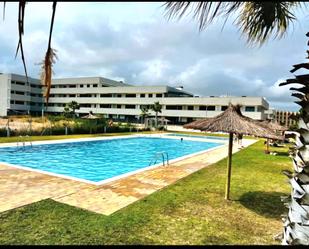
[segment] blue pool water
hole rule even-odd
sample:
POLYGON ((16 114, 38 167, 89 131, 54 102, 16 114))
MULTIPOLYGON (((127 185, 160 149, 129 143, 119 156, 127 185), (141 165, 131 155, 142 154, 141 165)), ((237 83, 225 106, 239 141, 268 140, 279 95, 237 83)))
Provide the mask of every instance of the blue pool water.
POLYGON ((167 134, 170 136, 175 136, 186 137, 190 137, 205 138, 209 139, 222 140, 228 140, 228 138, 226 137, 210 136, 204 136, 194 135, 184 134, 175 133, 171 134, 167 134))
POLYGON ((151 137, 135 137, 133 138, 127 138, 107 140, 75 142, 70 143, 48 144, 25 146, 24 148, 8 147, 0 148, 0 162, 4 162, 17 165, 59 174, 86 180, 96 182, 136 170, 143 168, 148 167, 151 160, 157 152, 167 152, 170 160, 183 156, 212 148, 222 145, 221 143, 214 143, 185 140, 181 142, 180 139, 155 138, 151 137))

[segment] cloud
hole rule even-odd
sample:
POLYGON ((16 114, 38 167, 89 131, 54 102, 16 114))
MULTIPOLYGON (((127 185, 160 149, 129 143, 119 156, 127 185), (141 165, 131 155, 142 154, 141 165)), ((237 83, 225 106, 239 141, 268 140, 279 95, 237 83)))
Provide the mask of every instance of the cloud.
MULTIPOLYGON (((272 41, 260 48, 249 48, 235 26, 228 22, 221 33, 222 20, 215 23, 202 32, 198 32, 197 23, 188 18, 179 21, 175 20, 168 21, 163 15, 162 3, 109 3, 101 2, 89 3, 83 2, 79 3, 59 2, 57 9, 52 42, 52 47, 58 50, 59 59, 54 68, 56 78, 64 77, 99 76, 120 80, 137 85, 167 85, 176 86, 183 85, 186 90, 200 96, 221 95, 227 94, 238 96, 265 96, 273 108, 297 109, 288 87, 279 87, 277 82, 294 76, 289 73, 292 64, 304 62, 306 48, 306 28, 300 25, 296 25, 293 33, 289 33, 285 39, 272 41)), ((38 77, 40 68, 37 64, 43 59, 47 43, 52 3, 38 3, 32 2, 27 4, 24 41, 26 58, 29 74, 34 77, 38 77)), ((0 32, 7 35, 0 36, 0 70, 5 72, 24 73, 20 58, 13 60, 17 43, 17 3, 7 3, 6 18, 0 28, 0 32)), ((300 24, 308 20, 304 15, 300 15, 300 24)))

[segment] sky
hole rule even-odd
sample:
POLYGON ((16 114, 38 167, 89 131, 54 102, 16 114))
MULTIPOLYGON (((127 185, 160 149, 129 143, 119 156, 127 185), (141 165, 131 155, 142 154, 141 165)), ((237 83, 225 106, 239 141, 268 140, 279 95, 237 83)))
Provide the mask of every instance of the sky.
MULTIPOLYGON (((298 21, 290 28, 286 36, 279 40, 270 40, 261 47, 250 47, 230 18, 222 30, 223 19, 218 19, 205 30, 199 33, 197 21, 188 16, 180 20, 176 19, 168 20, 164 14, 163 2, 74 2, 58 2, 56 11, 52 42, 52 48, 56 49, 58 58, 54 67, 54 78, 91 76, 99 76, 121 81, 134 85, 158 85, 183 86, 186 91, 191 92, 198 96, 219 96, 223 95, 238 96, 263 96, 270 103, 270 107, 281 110, 297 111, 300 107, 293 102, 297 100, 291 96, 290 86, 278 87, 279 83, 295 76, 289 72, 293 65, 306 61, 307 39, 305 35, 309 30, 308 14, 304 11, 297 11, 298 21)), ((52 3, 46 2, 31 2, 26 5, 25 16, 25 28, 23 41, 28 73, 30 77, 39 78, 40 68, 39 64, 43 59, 47 48, 52 8, 52 3)), ((6 2, 5 19, 0 21, 0 72, 24 74, 20 53, 15 60, 15 53, 18 41, 18 7, 17 3, 6 2)), ((1 14, 3 7, 3 1, 0 5, 1 14)))

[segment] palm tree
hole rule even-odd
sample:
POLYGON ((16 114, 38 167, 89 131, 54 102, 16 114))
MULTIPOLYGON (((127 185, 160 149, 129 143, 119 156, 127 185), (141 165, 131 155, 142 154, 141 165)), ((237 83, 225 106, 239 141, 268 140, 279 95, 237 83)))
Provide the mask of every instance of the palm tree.
POLYGON ((152 109, 155 113, 155 127, 157 130, 158 126, 158 113, 161 113, 162 107, 162 106, 159 102, 155 102, 151 107, 151 111, 152 109))
MULTIPOLYGON (((286 198, 289 209, 288 215, 284 219, 284 227, 282 245, 292 245, 296 244, 309 245, 309 168, 309 127, 309 88, 308 84, 309 80, 309 74, 302 75, 296 75, 296 77, 292 79, 287 79, 286 82, 281 83, 279 86, 291 84, 299 84, 303 86, 300 88, 291 87, 290 90, 299 92, 291 95, 301 100, 294 102, 302 106, 297 119, 299 119, 295 147, 293 150, 293 160, 294 172, 284 171, 284 172, 289 178, 292 187, 291 196, 286 198)), ((309 62, 298 64, 293 66, 294 68, 289 72, 293 73, 300 69, 305 69, 309 70, 309 62)), ((307 57, 305 58, 309 59, 309 50, 307 50, 307 57)), ((309 38, 309 32, 305 35, 309 38)))
POLYGON ((150 114, 149 112, 149 108, 146 106, 141 106, 140 109, 141 111, 140 116, 142 119, 145 125, 146 128, 146 119, 150 114))
POLYGON ((261 45, 273 35, 276 38, 281 38, 286 32, 289 26, 296 18, 293 11, 302 6, 303 2, 270 2, 266 1, 262 2, 256 2, 252 1, 240 2, 236 1, 226 2, 216 1, 218 2, 205 1, 203 2, 167 2, 162 6, 165 6, 166 15, 169 19, 177 17, 179 18, 183 17, 185 13, 193 13, 193 18, 198 20, 199 24, 199 30, 202 31, 218 17, 225 17, 225 23, 231 15, 235 15, 234 23, 247 39, 247 43, 253 45, 261 45))

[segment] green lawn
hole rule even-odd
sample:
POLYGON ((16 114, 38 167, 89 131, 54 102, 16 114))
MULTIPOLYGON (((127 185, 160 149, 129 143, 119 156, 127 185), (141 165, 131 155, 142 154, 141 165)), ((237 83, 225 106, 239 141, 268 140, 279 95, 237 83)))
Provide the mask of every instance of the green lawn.
POLYGON ((84 134, 64 135, 56 135, 36 136, 30 136, 26 138, 26 137, 21 138, 17 136, 7 137, 0 137, 0 143, 8 143, 12 142, 23 141, 26 139, 26 141, 37 141, 52 140, 63 139, 82 138, 96 137, 105 136, 119 136, 123 135, 142 134, 148 134, 157 133, 159 132, 147 131, 144 131, 140 132, 126 132, 112 133, 92 134, 84 134))
POLYGON ((263 140, 233 155, 231 190, 232 201, 225 201, 224 196, 226 169, 226 163, 225 159, 193 174, 147 197, 124 208, 109 216, 101 215, 49 200, 42 201, 10 211, 0 213, 0 244, 157 244, 161 245, 180 244, 202 245, 219 244, 241 245, 248 244, 281 244, 272 237, 282 231, 282 224, 280 215, 287 211, 280 200, 280 196, 289 194, 290 188, 281 170, 292 168, 291 160, 287 155, 287 148, 270 148, 280 152, 276 156, 263 154, 264 147, 263 140))

